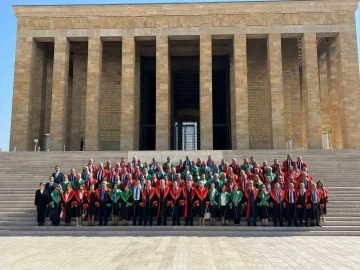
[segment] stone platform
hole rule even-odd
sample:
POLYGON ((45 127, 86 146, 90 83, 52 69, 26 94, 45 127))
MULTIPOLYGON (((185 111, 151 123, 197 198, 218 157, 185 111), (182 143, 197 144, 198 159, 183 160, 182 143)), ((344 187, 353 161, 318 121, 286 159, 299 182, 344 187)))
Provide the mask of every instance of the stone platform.
POLYGON ((278 269, 359 269, 360 259, 358 255, 360 250, 359 242, 357 237, 274 237, 270 238, 256 237, 165 237, 110 237, 88 237, 84 238, 62 237, 13 237, 1 238, 1 246, 6 248, 1 249, 0 266, 1 270, 26 269, 45 269, 58 270, 62 269, 105 270, 111 270, 134 269, 138 270, 153 269, 200 270, 263 269, 267 270, 278 269))

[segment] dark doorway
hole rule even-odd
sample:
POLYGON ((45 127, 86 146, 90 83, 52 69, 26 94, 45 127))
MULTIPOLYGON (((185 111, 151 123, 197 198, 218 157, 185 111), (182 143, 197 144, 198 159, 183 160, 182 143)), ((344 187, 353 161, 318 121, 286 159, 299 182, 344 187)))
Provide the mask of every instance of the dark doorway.
POLYGON ((215 150, 231 150, 231 138, 230 115, 230 61, 228 54, 223 56, 213 56, 213 73, 212 77, 213 95, 213 148, 215 150))
POLYGON ((155 150, 156 144, 156 70, 156 57, 141 57, 140 62, 140 142, 139 146, 140 150, 155 150))
POLYGON ((199 117, 199 56, 185 56, 183 57, 172 57, 171 62, 172 72, 171 76, 172 110, 172 119, 171 150, 197 150, 200 148, 199 117))

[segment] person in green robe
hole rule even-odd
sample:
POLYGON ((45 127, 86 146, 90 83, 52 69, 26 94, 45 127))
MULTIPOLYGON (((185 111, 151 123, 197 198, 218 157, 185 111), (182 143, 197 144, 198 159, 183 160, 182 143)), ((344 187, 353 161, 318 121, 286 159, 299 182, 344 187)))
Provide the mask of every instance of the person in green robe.
POLYGON ((185 166, 185 168, 183 172, 181 174, 181 179, 183 179, 186 183, 188 180, 189 176, 192 176, 191 172, 189 171, 189 167, 187 166, 185 166))
POLYGON ((125 186, 125 188, 123 192, 121 192, 121 217, 123 221, 123 226, 127 226, 130 219, 130 215, 132 211, 132 207, 133 197, 131 191, 130 191, 128 186, 125 186))
POLYGON ((209 171, 207 175, 206 176, 206 182, 210 182, 208 183, 213 182, 213 175, 212 171, 209 171))
POLYGON ((122 185, 120 178, 120 177, 121 176, 117 175, 116 174, 115 179, 114 181, 110 183, 111 189, 113 189, 115 184, 117 184, 118 189, 120 190, 119 186, 120 188, 122 185))
POLYGON ((170 157, 167 157, 167 163, 166 161, 163 165, 163 170, 166 171, 167 171, 167 168, 170 167, 170 168, 175 167, 175 164, 171 161, 170 157))
POLYGON ((224 183, 220 178, 219 180, 219 176, 218 174, 214 174, 213 181, 215 185, 215 189, 218 189, 216 190, 221 191, 221 189, 224 184, 224 183))
POLYGON ((146 167, 145 169, 144 167, 143 171, 143 175, 145 179, 146 180, 150 180, 151 176, 151 175, 146 167))
POLYGON ((201 178, 199 173, 198 170, 195 174, 195 176, 193 178, 194 184, 195 182, 197 187, 200 180, 201 182, 201 178))
MULTIPOLYGON (((227 182, 226 174, 223 172, 219 175, 219 178, 223 183, 224 186, 227 182)), ((220 189, 219 191, 221 191, 220 189)))
POLYGON ((74 191, 78 191, 80 189, 80 185, 83 185, 84 184, 84 180, 81 178, 81 174, 79 173, 77 173, 75 179, 71 184, 71 186, 74 191))
POLYGON ((262 185, 260 189, 259 188, 260 191, 257 200, 257 202, 259 210, 260 217, 262 221, 262 225, 264 226, 268 226, 269 209, 269 205, 270 195, 265 185, 262 185))
POLYGON ((120 189, 118 189, 118 183, 114 183, 112 190, 109 192, 109 196, 112 203, 111 212, 112 222, 112 226, 117 226, 119 212, 120 206, 120 202, 121 193, 122 193, 120 189))
POLYGON ((227 226, 228 224, 228 212, 230 195, 231 194, 226 191, 226 187, 227 186, 223 185, 221 191, 221 192, 219 195, 219 200, 220 214, 222 222, 222 226, 227 226))
POLYGON ((68 184, 72 184, 71 183, 68 179, 67 175, 64 176, 64 181, 60 182, 61 193, 65 191, 68 184))
POLYGON ((210 213, 211 217, 210 222, 211 222, 210 226, 215 226, 216 222, 216 218, 218 217, 218 213, 219 205, 218 200, 219 193, 217 189, 215 187, 215 183, 213 182, 211 182, 210 187, 208 191, 208 195, 210 203, 209 208, 210 213))
POLYGON ((196 173, 198 172, 200 176, 199 167, 197 167, 195 161, 192 161, 192 163, 189 167, 189 169, 192 175, 195 176, 196 173))
POLYGON ((244 208, 243 203, 243 194, 239 189, 238 185, 236 184, 233 189, 230 196, 231 199, 230 208, 232 208, 232 214, 235 226, 239 226, 240 224, 241 216, 244 208))
POLYGON ((50 219, 52 223, 53 226, 59 226, 60 221, 61 205, 61 185, 59 184, 57 184, 54 190, 50 195, 52 200, 50 203, 50 219))
POLYGON ((266 178, 268 175, 270 178, 272 183, 275 179, 276 177, 276 175, 272 172, 272 168, 270 167, 267 168, 267 173, 264 174, 264 178, 266 178))

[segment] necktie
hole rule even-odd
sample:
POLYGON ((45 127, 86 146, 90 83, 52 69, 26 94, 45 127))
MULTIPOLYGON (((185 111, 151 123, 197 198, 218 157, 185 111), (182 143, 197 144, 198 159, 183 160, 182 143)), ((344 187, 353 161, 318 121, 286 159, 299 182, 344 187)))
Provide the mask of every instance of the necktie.
POLYGON ((277 191, 277 198, 279 204, 280 202, 280 193, 281 192, 277 191))
POLYGON ((137 187, 136 190, 136 200, 139 200, 139 187, 137 187))
POLYGON ((176 197, 177 192, 175 187, 174 189, 174 193, 176 197))
POLYGON ((314 190, 313 193, 314 203, 317 203, 317 198, 316 193, 314 190))

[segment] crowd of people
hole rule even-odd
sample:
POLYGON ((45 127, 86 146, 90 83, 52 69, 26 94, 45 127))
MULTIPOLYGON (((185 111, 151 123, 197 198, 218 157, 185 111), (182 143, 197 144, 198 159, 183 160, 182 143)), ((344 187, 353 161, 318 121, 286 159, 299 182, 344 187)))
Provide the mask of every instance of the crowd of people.
POLYGON ((185 226, 193 226, 194 218, 198 218, 200 226, 210 225, 215 226, 218 220, 224 226, 228 226, 228 221, 233 220, 234 226, 239 226, 242 218, 246 219, 248 226, 256 226, 259 218, 263 227, 268 225, 268 219, 272 219, 274 226, 284 226, 284 221, 290 226, 320 226, 320 220, 325 222, 326 208, 328 201, 328 191, 324 187, 322 181, 315 182, 313 178, 308 172, 307 165, 299 155, 294 161, 289 153, 286 160, 281 163, 276 158, 271 166, 265 160, 261 165, 256 162, 254 157, 244 159, 243 164, 239 164, 234 157, 229 164, 223 159, 219 165, 209 156, 207 160, 198 159, 193 162, 188 155, 175 166, 169 156, 164 164, 153 158, 151 163, 143 162, 135 157, 129 163, 123 158, 113 166, 109 160, 96 166, 91 158, 80 174, 73 168, 68 175, 61 172, 59 166, 55 166, 55 171, 49 178, 49 183, 40 183, 40 189, 36 191, 35 198, 38 225, 43 227, 46 217, 50 217, 53 226, 58 226, 63 219, 65 226, 69 226, 74 216, 77 226, 82 226, 84 219, 88 226, 94 226, 97 219, 99 226, 107 226, 110 216, 112 226, 117 226, 119 220, 124 227, 128 224, 150 226, 154 224, 166 226, 170 219, 173 226, 181 226, 181 216, 185 219, 185 226))

